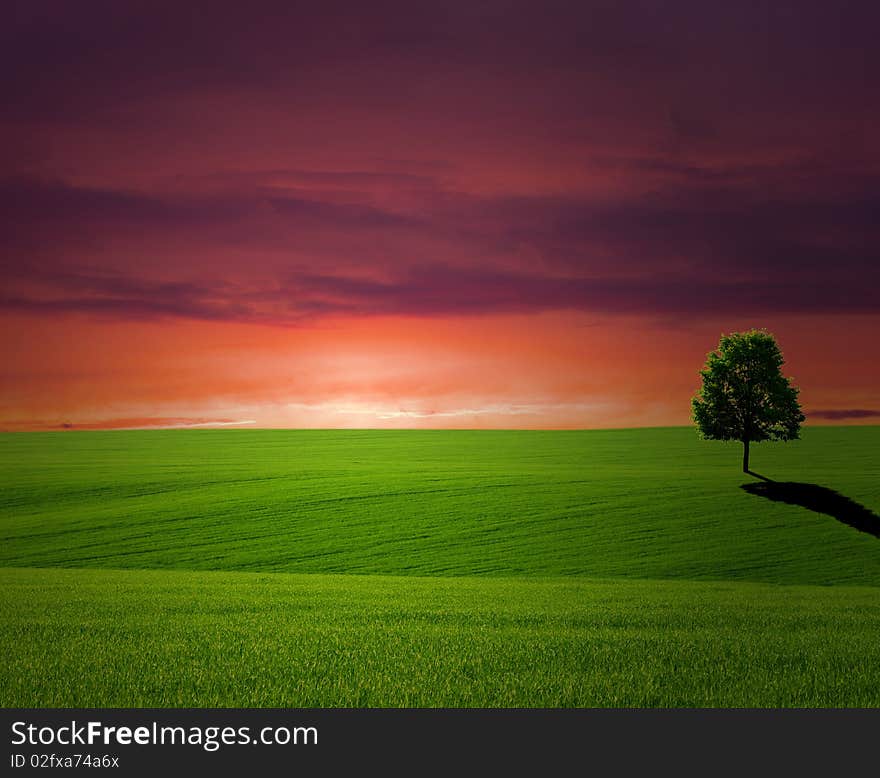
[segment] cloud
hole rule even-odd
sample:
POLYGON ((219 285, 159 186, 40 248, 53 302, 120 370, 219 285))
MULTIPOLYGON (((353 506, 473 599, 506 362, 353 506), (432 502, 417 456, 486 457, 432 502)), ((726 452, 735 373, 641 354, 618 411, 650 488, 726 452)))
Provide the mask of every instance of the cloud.
MULTIPOLYGON (((716 163, 684 160, 658 152, 605 160, 613 174, 638 183, 638 190, 601 197, 576 193, 485 195, 447 188, 431 176, 372 170, 327 171, 286 168, 210 174, 187 181, 183 190, 150 192, 79 185, 25 176, 0 181, 0 205, 8 215, 3 238, 9 249, 0 262, 7 281, 5 307, 51 311, 83 310, 116 315, 256 319, 266 312, 243 292, 265 295, 287 309, 310 315, 349 309, 371 289, 379 308, 400 288, 420 286, 420 279, 447 280, 458 274, 463 309, 497 306, 484 284, 494 276, 501 284, 497 297, 521 278, 535 286, 537 302, 523 309, 546 310, 558 298, 560 308, 585 307, 614 295, 608 287, 640 276, 628 299, 645 301, 651 285, 672 298, 671 313, 688 313, 676 290, 691 286, 724 300, 748 291, 747 310, 845 311, 839 298, 850 296, 853 312, 875 311, 878 303, 868 287, 880 288, 880 233, 876 227, 878 171, 852 169, 846 159, 794 157, 771 163, 716 163), (277 293, 288 287, 305 296, 292 306, 277 293), (574 284, 567 292, 549 290, 557 281, 574 284), (482 300, 470 302, 474 283, 480 283, 482 300)), ((413 304, 432 315, 441 304, 420 299, 413 304)), ((625 298, 609 308, 630 308, 625 298)))
POLYGON ((22 3, 0 31, 0 56, 6 81, 1 150, 18 176, 2 181, 4 309, 46 315, 82 314, 123 319, 185 318, 291 324, 330 315, 445 315, 562 310, 701 316, 706 312, 877 313, 880 284, 880 160, 869 141, 880 120, 868 75, 876 61, 867 21, 877 13, 869 3, 848 4, 846 15, 817 2, 767 7, 748 1, 719 9, 689 0, 669 8, 640 3, 637 13, 612 3, 477 3, 426 10, 397 0, 317 8, 272 1, 246 7, 220 0, 207 16, 168 4, 22 3))
POLYGON ((505 403, 490 403, 464 407, 425 408, 425 401, 410 400, 405 405, 364 401, 358 402, 345 401, 312 403, 294 402, 284 404, 287 410, 307 416, 349 417, 382 421, 424 421, 489 417, 496 420, 507 417, 533 417, 562 416, 575 417, 579 414, 607 411, 611 406, 609 402, 505 403))
POLYGON ((216 282, 154 282, 136 278, 69 274, 64 277, 63 288, 38 294, 0 295, 0 309, 37 314, 81 314, 131 320, 179 318, 292 325, 330 315, 353 317, 398 316, 428 317, 534 313, 567 310, 611 314, 694 317, 723 314, 750 315, 808 312, 814 314, 880 314, 880 297, 874 284, 857 286, 831 278, 820 286, 807 280, 779 278, 739 281, 671 275, 630 278, 533 275, 500 269, 478 269, 434 265, 404 270, 394 277, 380 280, 346 275, 292 275, 281 283, 271 283, 259 288, 216 282))
POLYGON ((178 417, 123 417, 81 421, 66 421, 60 422, 43 419, 33 419, 3 420, 3 431, 79 431, 162 429, 189 429, 233 427, 255 425, 255 420, 245 420, 178 417))
POLYGON ((857 409, 821 410, 810 411, 806 416, 820 418, 828 420, 842 420, 857 419, 880 418, 880 410, 864 409, 857 409))
POLYGON ((151 429, 181 429, 255 425, 255 420, 244 420, 162 417, 144 417, 142 418, 119 418, 75 423, 67 422, 55 426, 56 429, 75 430, 128 430, 151 429))
MULTIPOLYGON (((38 313, 79 313, 135 319, 168 318, 294 323, 324 315, 441 315, 568 310, 699 316, 710 310, 744 313, 876 313, 880 308, 880 237, 876 227, 876 180, 866 173, 848 179, 851 191, 843 194, 792 191, 771 202, 756 202, 760 188, 791 173, 797 166, 719 170, 695 185, 692 169, 658 164, 658 192, 598 200, 572 195, 478 197, 464 192, 443 191, 430 181, 382 174, 276 171, 234 176, 238 189, 164 196, 17 179, 0 186, 0 202, 9 208, 10 249, 2 261, 6 282, 0 308, 38 313), (407 209, 377 205, 389 193, 407 191, 407 209), (305 186, 293 196, 284 186, 294 181, 305 186)), ((644 160, 630 160, 630 175, 645 166, 644 160)))
MULTIPOLYGON (((149 231, 196 232, 209 243, 228 238, 230 226, 251 224, 255 244, 259 244, 267 217, 274 216, 290 229, 312 228, 346 230, 411 227, 419 224, 414 218, 358 203, 329 201, 326 197, 326 187, 312 181, 311 197, 302 196, 302 190, 291 190, 278 181, 270 186, 264 185, 262 175, 241 177, 234 192, 225 187, 212 192, 162 194, 74 185, 65 182, 24 177, 0 179, 0 204, 9 218, 6 228, 14 234, 26 231, 44 231, 49 224, 54 229, 50 239, 56 243, 65 228, 105 237, 133 227, 149 231)), ((340 188, 352 183, 352 177, 343 175, 336 179, 340 188)))
MULTIPOLYGON (((76 3, 19 2, 7 17, 0 38, 3 72, 9 76, 3 94, 19 116, 87 115, 128 101, 193 90, 281 89, 298 96, 335 85, 334 96, 344 94, 345 75, 373 102, 411 79, 418 83, 440 68, 460 68, 466 73, 496 68, 511 78, 552 68, 568 76, 566 90, 590 109, 585 88, 573 75, 596 73, 601 80, 645 81, 654 92, 667 86, 671 75, 679 85, 679 103, 690 106, 726 73, 722 92, 736 111, 743 107, 735 98, 762 83, 781 92, 785 84, 799 101, 814 83, 823 94, 828 84, 852 88, 836 79, 851 69, 865 82, 869 80, 854 68, 871 48, 876 18, 871 2, 848 2, 845 14, 822 2, 779 3, 770 8, 750 0, 718 7, 692 0, 666 4, 571 3, 565 0, 535 4, 509 1, 451 4, 429 9, 400 0, 379 0, 366 6, 355 2, 307 4, 262 0, 247 5, 219 0, 207 8, 197 4, 183 11, 173 2, 119 3, 86 0, 76 3)), ((437 90, 426 90, 430 100, 437 90)))
POLYGON ((508 313, 523 313, 553 310, 575 310, 608 313, 659 315, 698 315, 724 313, 794 313, 805 309, 815 313, 880 313, 880 299, 873 287, 860 291, 832 281, 819 288, 806 281, 778 279, 763 281, 731 281, 673 276, 646 278, 623 278, 526 275, 514 272, 430 266, 416 269, 392 281, 377 281, 335 276, 303 276, 291 282, 296 298, 320 300, 330 310, 353 315, 438 315, 508 313))
POLYGON ((381 420, 404 419, 436 419, 489 416, 494 417, 538 416, 542 417, 551 414, 576 414, 582 412, 593 412, 604 409, 608 405, 597 403, 592 404, 580 403, 523 403, 519 404, 492 404, 475 407, 454 408, 439 410, 420 410, 404 409, 390 410, 376 409, 371 413, 381 420))

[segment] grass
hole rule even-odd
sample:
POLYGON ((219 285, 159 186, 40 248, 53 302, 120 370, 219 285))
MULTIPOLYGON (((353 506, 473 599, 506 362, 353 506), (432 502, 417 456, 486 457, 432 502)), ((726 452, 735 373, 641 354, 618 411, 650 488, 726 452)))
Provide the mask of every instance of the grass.
POLYGON ((870 587, 782 587, 764 584, 553 579, 419 578, 285 574, 42 570, 19 569, 3 571, 2 646, 7 665, 0 677, 0 696, 8 706, 265 707, 622 707, 877 706, 880 702, 880 591, 870 587))
MULTIPOLYGON (((11 434, 0 436, 0 636, 5 662, 0 672, 0 703, 5 707, 200 707, 573 706, 880 707, 880 539, 818 513, 744 492, 737 446, 699 441, 689 428, 582 432, 174 431, 11 434)), ((802 441, 754 447, 752 467, 777 480, 826 485, 880 514, 880 427, 807 428, 802 441)))
MULTIPOLYGON (((452 576, 467 575, 632 577, 762 581, 779 583, 880 585, 880 543, 824 515, 761 499, 737 488, 750 479, 739 472, 738 446, 700 441, 690 429, 598 432, 475 432, 178 431, 16 434, 0 437, 0 474, 5 485, 0 518, 0 566, 216 570, 452 576)), ((877 511, 880 507, 880 427, 808 429, 803 442, 756 446, 752 464, 773 478, 825 484, 877 511)))

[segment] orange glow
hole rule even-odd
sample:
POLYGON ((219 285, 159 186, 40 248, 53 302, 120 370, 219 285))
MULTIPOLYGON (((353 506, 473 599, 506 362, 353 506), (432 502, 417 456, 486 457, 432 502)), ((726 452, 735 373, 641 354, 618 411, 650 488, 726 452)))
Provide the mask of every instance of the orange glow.
MULTIPOLYGON (((28 338, 6 338, 3 363, 14 368, 15 381, 3 381, 1 427, 11 429, 204 425, 211 422, 270 427, 590 428, 689 424, 689 399, 698 386, 697 371, 722 330, 720 322, 684 327, 632 318, 547 313, 543 315, 418 319, 385 318, 325 321, 319 326, 294 328, 225 323, 186 322, 113 324, 76 317, 47 322, 25 317, 5 320, 7 333, 28 332, 28 338)), ((786 371, 801 388, 805 409, 873 407, 878 397, 864 386, 880 386, 880 369, 872 357, 870 339, 857 321, 833 319, 816 328, 815 319, 789 319, 772 326, 787 356, 786 371), (843 357, 838 347, 841 337, 848 337, 855 348, 843 357)))

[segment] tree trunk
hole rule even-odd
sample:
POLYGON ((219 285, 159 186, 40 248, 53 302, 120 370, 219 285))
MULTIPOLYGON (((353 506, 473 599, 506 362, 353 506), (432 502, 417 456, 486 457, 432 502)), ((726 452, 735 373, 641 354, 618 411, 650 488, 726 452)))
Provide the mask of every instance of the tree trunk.
POLYGON ((746 439, 742 441, 744 446, 743 455, 743 472, 748 474, 749 470, 749 445, 750 441, 746 439))

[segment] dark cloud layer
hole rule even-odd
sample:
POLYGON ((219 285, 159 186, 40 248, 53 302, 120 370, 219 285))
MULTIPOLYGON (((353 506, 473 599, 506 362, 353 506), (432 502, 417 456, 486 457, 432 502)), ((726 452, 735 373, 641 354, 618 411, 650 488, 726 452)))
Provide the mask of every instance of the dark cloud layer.
POLYGON ((137 319, 164 317, 292 322, 324 314, 375 315, 439 315, 574 310, 632 314, 696 316, 712 313, 880 313, 880 245, 873 198, 852 199, 849 209, 833 197, 823 203, 816 194, 756 206, 729 193, 685 192, 668 186, 668 198, 655 195, 596 204, 575 197, 483 198, 446 196, 443 204, 416 215, 397 213, 362 203, 336 203, 273 192, 243 189, 235 195, 171 198, 25 182, 9 182, 0 191, 0 199, 12 217, 7 245, 22 247, 5 258, 6 284, 0 307, 38 313, 88 313, 137 319), (211 265, 162 260, 163 244, 169 237, 198 244, 201 254, 221 253, 232 242, 251 254, 252 263, 212 274, 211 265), (115 239, 124 242, 133 233, 139 253, 155 251, 155 260, 143 267, 129 262, 125 251, 111 253, 97 269, 70 259, 70 246, 83 239, 91 246, 115 239), (460 251, 460 262, 444 262, 443 250, 452 243, 460 251), (41 259, 36 263, 27 255, 27 240, 37 241, 41 259), (414 252, 413 239, 433 240, 414 252), (801 222, 822 239, 799 229, 801 222))
POLYGON ((4 242, 2 308, 42 315, 78 313, 136 319, 175 318, 293 323, 327 314, 428 316, 571 310, 687 317, 718 313, 880 314, 880 157, 872 140, 880 126, 875 90, 880 60, 872 37, 880 14, 872 3, 551 2, 413 3, 162 3, 29 0, 9 4, 0 39, 4 102, 0 119, 0 145, 9 171, 0 184, 4 242), (546 157, 544 190, 489 191, 486 182, 532 164, 538 180, 546 157), (194 141, 187 106, 215 106, 218 124, 194 141), (147 170, 167 151, 165 188, 129 172, 130 157, 147 170), (549 166, 563 148, 574 172, 558 185, 549 166), (264 121, 246 122, 252 112, 271 109, 284 126, 276 131, 264 121), (345 159, 332 171, 312 157, 345 159), (401 149, 385 137, 412 141, 401 149))
MULTIPOLYGON (((538 4, 521 0, 431 5, 390 0, 369 3, 339 2, 310 3, 285 1, 185 3, 99 0, 12 0, 5 13, 1 51, 8 84, 7 109, 20 115, 29 110, 76 112, 135 95, 220 87, 247 87, 278 84, 302 88, 301 81, 333 64, 351 80, 351 69, 374 69, 404 82, 407 73, 431 67, 475 69, 493 67, 524 73, 550 67, 572 76, 589 71, 631 82, 656 81, 674 74, 677 84, 713 86, 722 98, 763 83, 765 95, 784 92, 795 98, 827 87, 829 104, 840 98, 839 79, 846 78, 846 88, 869 88, 875 61, 871 56, 878 11, 868 2, 762 2, 751 0, 735 3, 574 1, 560 0, 538 4)), ((713 134, 690 101, 683 98, 681 107, 669 112, 669 121, 684 138, 713 134)))
POLYGON ((0 295, 0 309, 38 314, 75 313, 138 320, 177 318, 295 324, 329 314, 364 317, 388 315, 427 316, 482 315, 569 310, 616 314, 663 316, 760 315, 770 312, 800 314, 806 309, 817 314, 880 314, 876 290, 872 285, 855 288, 831 281, 820 286, 795 279, 767 281, 713 281, 687 277, 643 276, 635 279, 600 277, 552 277, 499 270, 422 266, 388 280, 379 281, 342 275, 296 275, 277 285, 244 288, 233 284, 155 283, 124 277, 65 275, 59 290, 42 295, 0 295))
POLYGON ((810 411, 808 417, 819 418, 829 420, 854 420, 876 418, 880 418, 880 410, 862 409, 844 409, 840 410, 818 410, 810 411))

